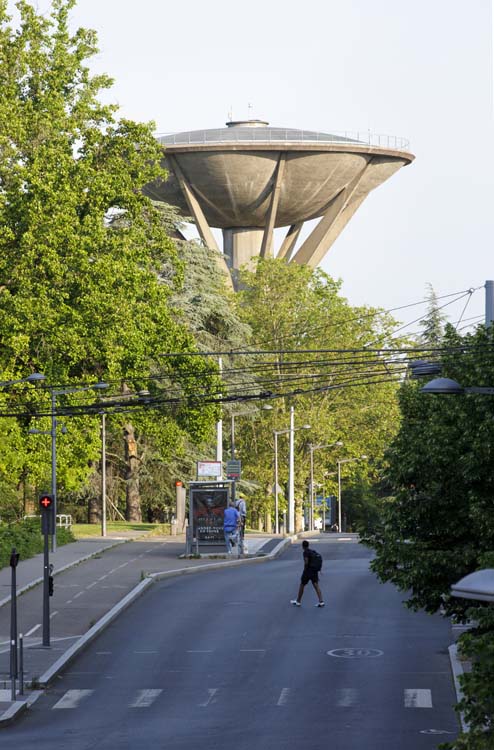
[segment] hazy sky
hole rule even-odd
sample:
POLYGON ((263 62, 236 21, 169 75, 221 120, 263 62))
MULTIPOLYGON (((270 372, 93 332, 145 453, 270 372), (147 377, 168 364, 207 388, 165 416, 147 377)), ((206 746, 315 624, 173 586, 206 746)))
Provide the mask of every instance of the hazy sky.
MULTIPOLYGON (((121 106, 121 115, 139 120, 154 120, 158 132, 223 127, 231 109, 235 120, 251 116, 268 120, 271 125, 326 131, 365 130, 408 137, 416 160, 370 194, 321 264, 330 275, 343 279, 343 292, 353 304, 369 304, 391 308, 424 298, 428 281, 439 295, 483 285, 485 279, 494 279, 494 191, 491 0, 400 0, 312 0, 308 3, 276 0, 165 2, 161 0, 80 0, 72 15, 74 24, 97 29, 101 52, 95 62, 95 70, 107 72, 116 79, 110 98, 121 106)), ((484 314, 484 292, 476 291, 464 317, 484 314)), ((413 312, 396 314, 403 321, 421 315, 413 312)), ((452 319, 460 314, 464 302, 452 309, 452 319)), ((41 11, 49 6, 48 0, 38 0, 41 11)))

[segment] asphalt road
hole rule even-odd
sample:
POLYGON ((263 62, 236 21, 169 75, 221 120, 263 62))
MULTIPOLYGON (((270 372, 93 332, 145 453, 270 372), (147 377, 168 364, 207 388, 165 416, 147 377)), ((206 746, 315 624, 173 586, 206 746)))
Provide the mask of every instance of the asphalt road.
POLYGON ((17 724, 3 731, 3 739, 24 750, 97 750, 165 750, 301 750, 307 746, 315 750, 428 750, 453 737, 459 729, 452 706, 456 701, 446 649, 452 638, 448 621, 404 609, 401 595, 391 586, 380 584, 368 570, 369 551, 354 543, 323 539, 315 544, 325 559, 321 583, 327 607, 317 610, 315 592, 307 586, 301 609, 288 603, 295 596, 302 565, 299 543, 274 562, 166 580, 156 584, 102 634, 17 724))

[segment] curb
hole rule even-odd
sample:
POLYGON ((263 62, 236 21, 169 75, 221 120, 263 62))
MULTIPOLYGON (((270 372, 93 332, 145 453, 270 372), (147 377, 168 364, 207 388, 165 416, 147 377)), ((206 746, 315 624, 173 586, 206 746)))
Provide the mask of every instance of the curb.
MULTIPOLYGON (((449 646, 448 650, 457 699, 459 703, 463 697, 463 691, 462 691, 459 678, 464 674, 462 663, 458 657, 458 650, 456 643, 449 646)), ((462 730, 465 734, 469 732, 469 725, 465 720, 463 712, 459 712, 459 718, 462 730)))
MULTIPOLYGON (((114 544, 98 549, 53 571, 53 576, 57 575, 79 564, 84 562, 101 553, 114 548, 115 547, 132 540, 121 539, 115 540, 114 544)), ((32 581, 16 591, 17 596, 20 596, 43 582, 43 577, 38 578, 33 580, 32 581)), ((11 596, 10 594, 0 601, 0 608, 7 604, 11 601, 11 596)))

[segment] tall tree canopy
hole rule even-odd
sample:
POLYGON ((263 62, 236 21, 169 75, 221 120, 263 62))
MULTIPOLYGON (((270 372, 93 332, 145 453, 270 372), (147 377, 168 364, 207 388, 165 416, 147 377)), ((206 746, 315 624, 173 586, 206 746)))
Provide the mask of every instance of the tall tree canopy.
MULTIPOLYGON (((189 363, 187 379, 181 379, 178 360, 156 360, 161 351, 185 352, 195 347, 193 336, 171 312, 169 302, 172 289, 162 272, 172 267, 175 287, 181 283, 181 266, 161 215, 140 190, 148 181, 167 176, 160 166, 161 148, 153 136, 153 125, 118 119, 115 106, 102 104, 98 95, 112 84, 108 77, 91 75, 87 62, 97 51, 96 34, 89 30, 70 31, 69 14, 76 0, 53 0, 51 15, 43 16, 26 0, 16 2, 21 21, 14 25, 7 13, 7 2, 0 0, 0 371, 2 380, 20 378, 35 370, 45 373, 48 384, 82 383, 103 378, 116 385, 125 381, 130 388, 147 387, 147 378, 158 370, 192 397, 196 388, 209 382, 216 367, 199 359, 189 363)), ((79 481, 95 448, 98 434, 95 423, 82 420, 76 427, 72 440, 60 449, 60 476, 70 486, 79 481)), ((32 483, 40 482, 45 470, 34 454, 34 438, 25 439, 26 422, 14 421, 3 430, 10 436, 10 476, 18 481, 29 471, 32 483)), ((215 407, 207 404, 200 409, 190 401, 173 419, 196 440, 204 440, 215 418, 215 407)), ((25 412, 46 402, 45 392, 26 388, 0 392, 0 405, 17 409, 21 391, 25 412)))
MULTIPOLYGON (((387 367, 378 350, 390 344, 395 322, 382 310, 352 307, 340 294, 340 284, 323 272, 273 259, 258 261, 256 269, 242 273, 243 291, 238 294, 242 316, 253 332, 248 348, 253 352, 240 366, 237 355, 226 364, 225 377, 231 372, 238 378, 239 368, 246 375, 255 376, 258 391, 271 393, 272 413, 260 419, 239 419, 237 444, 245 464, 245 474, 258 482, 258 506, 263 506, 266 490, 273 485, 273 429, 281 430, 289 427, 289 406, 295 406, 296 425, 310 424, 312 429, 297 432, 296 489, 300 524, 303 501, 307 500, 309 475, 309 444, 320 445, 340 441, 345 445, 339 448, 314 450, 314 481, 323 485, 326 493, 336 493, 336 458, 369 456, 369 461, 352 462, 344 466, 345 479, 358 475, 375 478, 378 465, 388 441, 397 428, 398 410, 395 395, 397 386, 392 367, 387 367)), ((280 484, 286 481, 288 439, 279 438, 280 484)), ((348 505, 349 523, 359 521, 356 503, 353 512, 348 505)))

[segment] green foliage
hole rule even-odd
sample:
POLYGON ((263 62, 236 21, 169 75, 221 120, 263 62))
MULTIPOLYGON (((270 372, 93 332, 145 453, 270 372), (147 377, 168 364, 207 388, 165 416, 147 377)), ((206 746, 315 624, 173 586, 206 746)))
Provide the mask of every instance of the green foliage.
MULTIPOLYGON (((25 521, 11 524, 0 523, 0 569, 9 565, 10 557, 13 547, 20 555, 20 560, 27 559, 43 551, 43 537, 40 530, 40 523, 39 519, 26 519, 25 521)), ((57 531, 57 544, 61 546, 75 540, 72 534, 69 530, 60 527, 57 531)))
MULTIPOLYGON (((143 124, 116 118, 117 107, 100 103, 99 93, 112 85, 107 75, 92 76, 88 62, 97 52, 96 33, 82 28, 71 34, 67 17, 76 0, 54 0, 50 14, 38 13, 32 5, 22 0, 17 3, 20 16, 19 28, 13 27, 4 3, 0 3, 0 317, 0 371, 2 380, 19 379, 36 370, 44 373, 48 384, 82 384, 102 379, 118 384, 114 390, 149 388, 148 377, 156 376, 154 397, 171 392, 186 396, 182 406, 173 412, 163 407, 154 418, 136 418, 137 433, 154 433, 159 450, 167 445, 165 457, 170 454, 170 445, 208 439, 217 414, 214 404, 200 409, 197 394, 214 385, 216 368, 201 360, 159 359, 161 352, 195 350, 194 336, 170 310, 170 297, 183 281, 183 271, 166 221, 140 189, 150 181, 167 178, 161 165, 162 151, 153 134, 153 123, 143 124)), ((0 408, 7 413, 23 413, 22 419, 2 419, 4 447, 0 461, 0 476, 17 488, 20 499, 32 499, 39 488, 49 487, 50 437, 27 436, 34 410, 49 412, 49 395, 45 389, 22 384, 0 391, 0 408)), ((99 451, 99 424, 94 417, 70 418, 69 437, 58 441, 58 483, 61 502, 65 493, 77 493, 89 478, 99 451)), ((94 401, 94 393, 63 396, 56 401, 60 407, 94 401)), ((50 430, 49 418, 35 422, 36 429, 50 430)), ((123 419, 114 420, 115 431, 123 430, 123 419)))
MULTIPOLYGON (((383 581, 392 581, 404 591, 410 591, 408 605, 435 613, 442 606, 446 613, 464 616, 465 606, 462 601, 449 596, 449 586, 463 576, 480 567, 481 556, 494 549, 494 513, 492 507, 494 480, 491 468, 494 460, 494 402, 492 397, 481 395, 450 396, 426 395, 420 392, 421 382, 407 381, 399 392, 402 420, 400 430, 388 453, 389 476, 395 499, 386 506, 381 526, 368 540, 378 553, 372 567, 383 581)), ((476 333, 461 338, 451 327, 447 329, 443 345, 447 347, 442 359, 442 374, 466 385, 485 385, 494 383, 493 333, 480 326, 476 333)))
MULTIPOLYGON (((363 347, 378 348, 390 343, 395 323, 384 311, 368 308, 352 308, 339 292, 340 284, 322 271, 277 260, 258 260, 255 271, 243 271, 241 278, 243 289, 238 295, 242 317, 252 330, 249 349, 269 349, 269 355, 252 355, 240 361, 237 356, 225 363, 225 376, 228 380, 228 370, 244 369, 244 377, 252 377, 259 391, 268 391, 282 397, 271 400, 272 412, 257 414, 258 419, 238 418, 236 444, 243 462, 243 475, 256 484, 249 491, 249 508, 257 513, 273 512, 273 430, 283 430, 289 427, 289 406, 295 406, 296 426, 311 424, 311 430, 297 431, 295 440, 296 494, 299 516, 308 496, 309 475, 309 443, 322 445, 342 440, 343 447, 314 451, 314 481, 323 485, 326 494, 337 494, 337 484, 335 475, 337 458, 367 455, 372 459, 342 465, 344 504, 347 490, 355 482, 362 487, 377 480, 379 463, 385 447, 397 428, 398 410, 391 367, 380 379, 371 376, 377 354, 362 352, 363 347), (302 353, 309 349, 321 350, 320 354, 302 353), (353 348, 359 351, 358 358, 350 353, 353 348)), ((368 491, 362 489, 359 501, 345 506, 349 525, 355 525, 368 516, 363 506, 373 501, 368 491)), ((288 439, 286 435, 278 438, 279 485, 287 481, 288 439)), ((246 406, 240 412, 250 411, 256 416, 254 408, 246 406)), ((281 509, 284 510, 284 498, 280 497, 281 509)))

